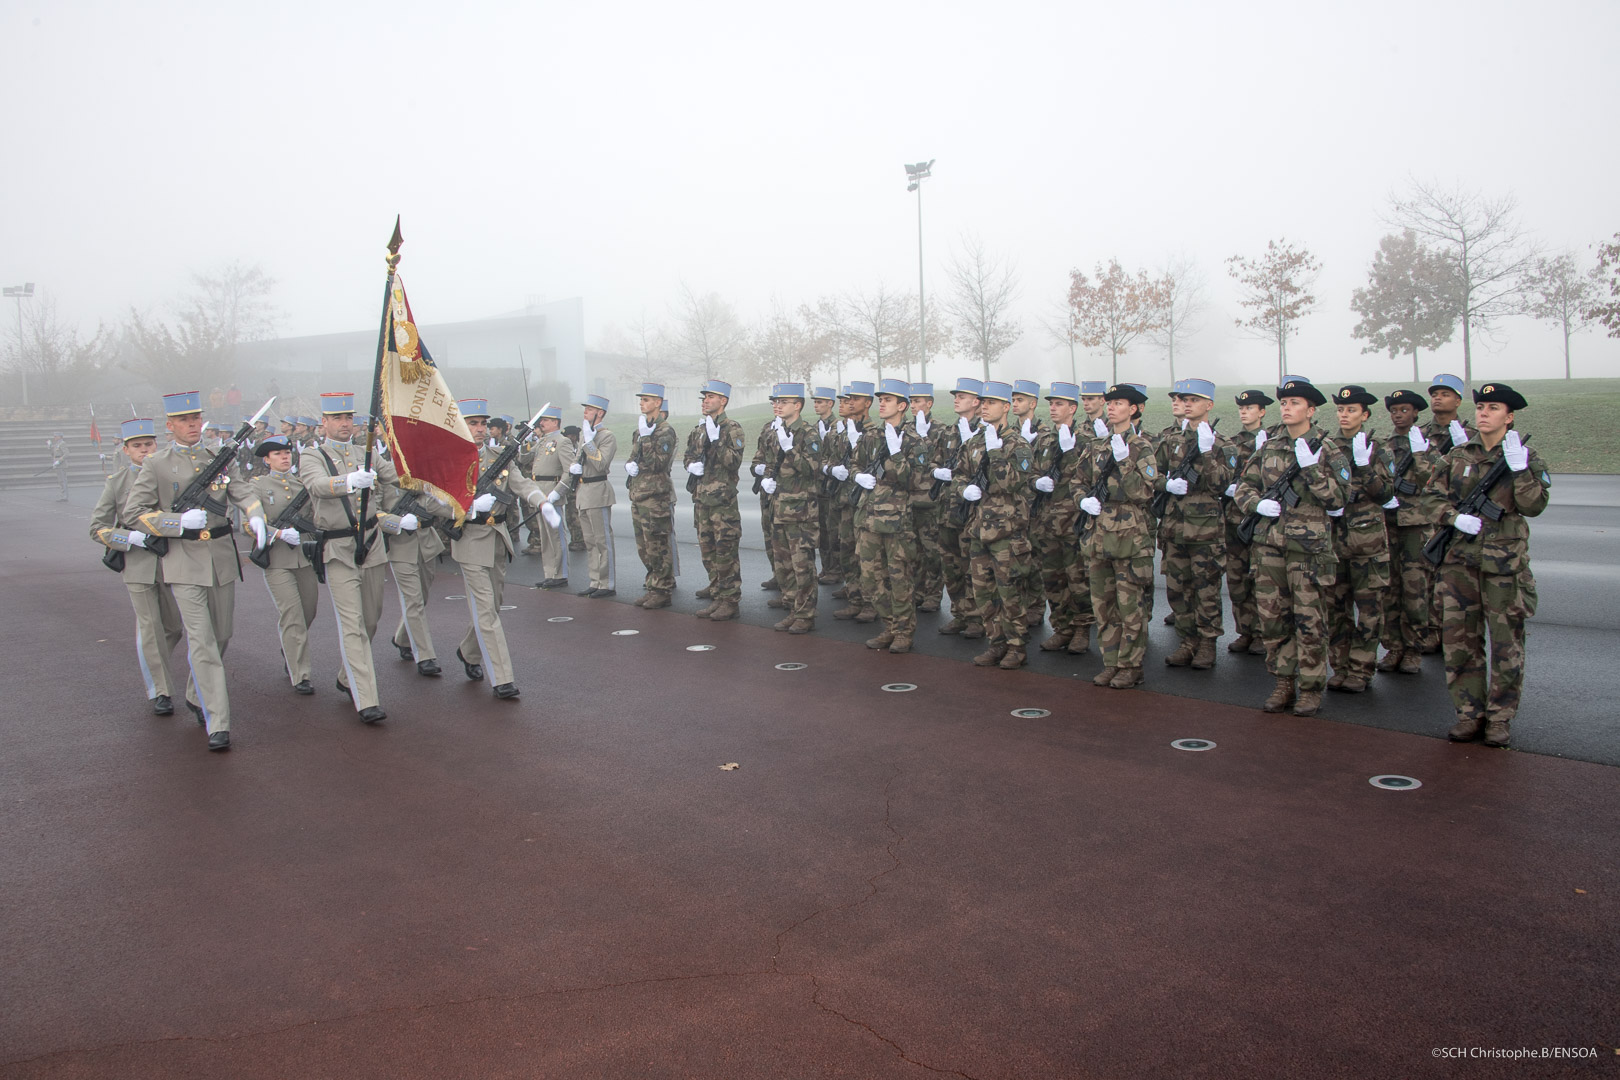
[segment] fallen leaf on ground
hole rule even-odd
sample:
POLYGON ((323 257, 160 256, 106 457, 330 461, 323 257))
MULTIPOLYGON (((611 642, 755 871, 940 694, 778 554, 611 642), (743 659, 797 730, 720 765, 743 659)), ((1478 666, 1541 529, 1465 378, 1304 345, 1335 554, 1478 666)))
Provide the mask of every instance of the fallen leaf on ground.
POLYGON ((740 769, 740 764, 735 762, 728 762, 718 766, 721 770, 730 771, 734 771, 740 769))

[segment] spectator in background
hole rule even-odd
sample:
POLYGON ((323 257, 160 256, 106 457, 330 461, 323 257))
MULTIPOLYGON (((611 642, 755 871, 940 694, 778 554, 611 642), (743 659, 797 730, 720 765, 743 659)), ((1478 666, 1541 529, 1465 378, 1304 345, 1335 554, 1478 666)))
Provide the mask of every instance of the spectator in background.
POLYGON ((239 424, 243 418, 242 408, 243 396, 237 385, 232 384, 226 393, 225 402, 227 409, 226 418, 232 426, 239 424))

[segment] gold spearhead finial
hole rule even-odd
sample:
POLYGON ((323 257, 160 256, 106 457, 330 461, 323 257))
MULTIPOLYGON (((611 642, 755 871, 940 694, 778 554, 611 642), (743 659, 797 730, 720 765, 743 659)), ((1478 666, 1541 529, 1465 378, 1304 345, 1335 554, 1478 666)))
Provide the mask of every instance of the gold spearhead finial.
POLYGON ((388 245, 389 254, 386 260, 391 271, 396 268, 401 257, 399 253, 403 240, 400 224, 400 215, 396 215, 396 221, 392 236, 388 245))

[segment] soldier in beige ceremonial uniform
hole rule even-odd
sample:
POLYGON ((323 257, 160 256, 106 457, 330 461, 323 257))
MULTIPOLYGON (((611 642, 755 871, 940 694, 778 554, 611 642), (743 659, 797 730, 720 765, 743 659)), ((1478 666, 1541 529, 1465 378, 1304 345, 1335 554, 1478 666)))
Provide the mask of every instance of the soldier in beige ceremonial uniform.
POLYGON ((419 528, 386 535, 387 559, 401 603, 401 620, 391 640, 402 659, 415 662, 418 675, 436 678, 441 672, 427 619, 427 601, 435 575, 438 557, 446 551, 446 545, 434 519, 453 519, 453 510, 426 493, 406 493, 394 507, 397 512, 407 499, 414 505, 419 528))
MULTIPOLYGON (((560 431, 561 411, 557 406, 549 406, 542 411, 538 422, 539 438, 535 444, 532 473, 532 478, 549 502, 555 504, 563 499, 567 490, 563 485, 564 477, 569 476, 577 455, 575 444, 560 431)), ((568 583, 570 537, 563 518, 559 515, 558 524, 550 524, 549 516, 534 521, 534 526, 540 529, 540 551, 543 577, 538 587, 549 590, 566 587, 568 583)))
POLYGON ((302 548, 306 539, 313 541, 314 512, 298 474, 292 471, 292 450, 290 441, 278 435, 262 439, 254 451, 255 457, 266 464, 267 472, 252 479, 252 489, 261 502, 269 524, 268 546, 253 555, 253 561, 262 568, 266 585, 278 612, 278 631, 286 671, 296 693, 306 695, 314 694, 307 632, 317 613, 319 585, 313 565, 302 548))
POLYGON ((109 476, 91 519, 91 537, 110 551, 104 562, 119 572, 128 591, 136 618, 136 655, 154 715, 172 715, 173 676, 168 661, 184 630, 171 590, 162 578, 159 557, 143 549, 147 537, 132 524, 136 518, 126 510, 127 497, 144 460, 156 447, 154 422, 150 419, 133 419, 122 422, 122 449, 128 463, 109 476))
MULTIPOLYGON (((167 428, 174 442, 146 457, 127 497, 126 513, 137 516, 145 535, 159 534, 167 542, 160 573, 171 589, 185 629, 192 678, 186 702, 207 730, 209 750, 229 750, 231 716, 222 657, 233 633, 235 587, 240 571, 229 518, 198 506, 175 513, 176 500, 210 465, 215 457, 201 445, 202 427, 200 392, 194 391, 164 396, 167 428)), ((266 538, 262 506, 234 469, 226 469, 210 488, 211 497, 226 500, 240 513, 261 548, 266 538)))
POLYGON ((585 543, 589 579, 586 587, 579 595, 600 598, 616 594, 615 555, 612 516, 615 494, 608 474, 616 453, 616 439, 613 432, 602 426, 609 404, 608 399, 598 395, 586 395, 578 454, 568 471, 576 478, 575 500, 585 543))

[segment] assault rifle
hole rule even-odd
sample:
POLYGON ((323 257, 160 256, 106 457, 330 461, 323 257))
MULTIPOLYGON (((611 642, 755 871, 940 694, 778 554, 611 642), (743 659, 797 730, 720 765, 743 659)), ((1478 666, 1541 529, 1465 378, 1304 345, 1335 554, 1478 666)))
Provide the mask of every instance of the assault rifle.
MULTIPOLYGON (((839 436, 845 447, 842 458, 838 464, 847 470, 850 466, 854 447, 849 444, 847 431, 840 431, 839 436)), ((832 476, 830 470, 823 482, 823 494, 829 498, 837 494, 840 486, 843 482, 832 476)))
MULTIPOLYGON (((1353 470, 1342 513, 1334 520, 1337 533, 1341 541, 1347 540, 1349 529, 1349 512, 1360 499, 1360 494, 1355 487, 1353 470)), ((1362 429, 1373 452, 1373 461, 1376 461, 1377 449, 1372 427, 1362 429)), ((1353 468, 1353 440, 1346 451, 1351 455, 1353 468)))
POLYGON ((249 561, 262 569, 268 569, 270 565, 270 545, 276 542, 277 535, 282 531, 289 528, 295 529, 301 534, 313 534, 316 530, 315 524, 300 514, 311 499, 307 489, 299 492, 270 524, 267 530, 267 544, 262 548, 256 548, 248 554, 249 561))
MULTIPOLYGON (((1261 501, 1270 500, 1280 502, 1286 510, 1299 505, 1300 495, 1292 484, 1298 476, 1300 469, 1297 459, 1288 467, 1279 479, 1262 494, 1261 501)), ((1252 543, 1255 530, 1262 517, 1257 510, 1252 510, 1239 524, 1236 531, 1239 540, 1244 546, 1252 543)), ((1323 441, 1320 437, 1309 441, 1308 448, 1314 453, 1320 453, 1323 441)))
MULTIPOLYGON (((713 463, 711 459, 713 447, 719 442, 719 438, 708 439, 705 431, 705 443, 701 456, 701 460, 704 466, 704 476, 708 476, 713 463)), ((688 493, 695 496, 701 478, 696 475, 689 474, 685 485, 688 493)))
MULTIPOLYGON (((949 510, 949 521, 955 527, 959 529, 965 526, 976 503, 971 503, 964 498, 949 510)), ((970 484, 980 488, 982 493, 989 487, 989 452, 987 448, 979 462, 979 466, 970 484)))
POLYGON ((1412 453, 1408 445, 1397 458, 1393 475, 1396 496, 1411 496, 1419 494, 1419 488, 1411 481, 1404 478, 1414 465, 1416 460, 1416 455, 1412 453))
MULTIPOLYGON (((1469 495, 1456 504, 1456 512, 1499 522, 1505 510, 1490 498, 1494 489, 1511 471, 1504 457, 1495 463, 1469 495)), ((1439 566, 1460 531, 1453 525, 1436 532, 1423 548, 1423 555, 1433 566, 1439 566)), ((1530 437, 1526 435, 1520 442, 1527 445, 1530 437)))
MULTIPOLYGON (((881 480, 886 472, 885 462, 890 456, 886 436, 880 436, 880 449, 878 457, 874 461, 871 473, 876 480, 881 480)), ((858 483, 854 485, 849 497, 850 506, 858 505, 861 496, 865 490, 858 483)))
MULTIPOLYGON (((202 509, 219 516, 229 516, 230 506, 210 493, 211 486, 231 465, 251 433, 254 426, 268 411, 276 399, 272 396, 252 418, 244 422, 234 435, 227 439, 213 458, 176 497, 169 513, 180 514, 193 509, 202 509)), ((145 546, 160 558, 168 553, 168 537, 152 536, 145 546)))
MULTIPOLYGON (((967 440, 961 438, 949 462, 945 467, 953 472, 959 466, 964 447, 967 440)), ((930 501, 936 501, 949 482, 936 478, 930 488, 929 497, 930 501)))
MULTIPOLYGON (((1165 478, 1167 482, 1171 479, 1181 479, 1187 481, 1190 490, 1198 482, 1200 475, 1198 465, 1203 453, 1195 438, 1191 448, 1185 459, 1165 478)), ((1169 505, 1170 494, 1167 488, 1155 495, 1149 506, 1150 512, 1156 517, 1163 517, 1169 505)), ((1210 424, 1212 430, 1218 428, 1219 417, 1210 424)))
MULTIPOLYGON (((517 501, 515 496, 501 486, 501 482, 509 468, 513 465, 523 442, 538 422, 541 414, 551 405, 548 401, 531 419, 518 425, 500 451, 480 475, 475 490, 475 497, 487 494, 492 494, 498 505, 515 505, 517 501)), ((494 510, 477 515, 468 515, 467 520, 475 524, 488 524, 494 510)), ((447 531, 452 539, 461 539, 464 527, 452 525, 447 531)))
MULTIPOLYGON (((1119 462, 1114 458, 1110 447, 1107 458, 1095 482, 1082 498, 1093 498, 1104 504, 1107 500, 1110 482, 1118 474, 1119 462)), ((1082 542, 1086 539, 1094 525, 1096 517, 1082 510, 1076 522, 1076 534, 1082 542)))

